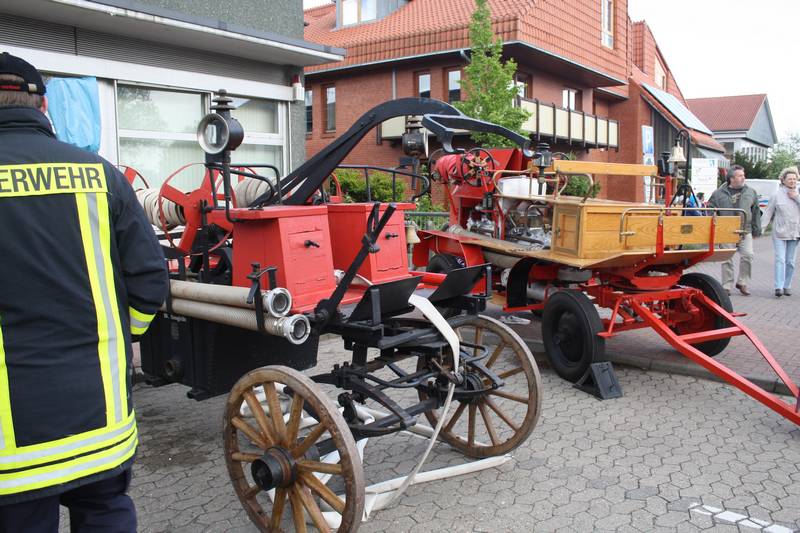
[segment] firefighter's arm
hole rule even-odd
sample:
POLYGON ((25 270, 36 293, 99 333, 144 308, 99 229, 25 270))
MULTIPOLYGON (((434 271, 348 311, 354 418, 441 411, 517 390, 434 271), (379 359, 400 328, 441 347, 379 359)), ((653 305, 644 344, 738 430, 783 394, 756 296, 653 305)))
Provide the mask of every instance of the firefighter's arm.
POLYGON ((169 289, 169 278, 163 253, 153 230, 136 198, 135 193, 122 174, 112 167, 114 174, 109 180, 112 194, 112 214, 117 245, 124 282, 128 298, 131 330, 132 336, 139 336, 145 333, 156 312, 165 300, 169 289))

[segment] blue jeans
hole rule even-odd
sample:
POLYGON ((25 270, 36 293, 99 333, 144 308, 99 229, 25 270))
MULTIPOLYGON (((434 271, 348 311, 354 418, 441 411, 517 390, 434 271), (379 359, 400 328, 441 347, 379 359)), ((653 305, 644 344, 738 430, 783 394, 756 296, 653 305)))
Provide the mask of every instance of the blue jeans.
POLYGON ((798 240, 782 240, 773 237, 774 251, 775 255, 774 264, 774 277, 775 289, 790 289, 795 266, 795 258, 798 240))

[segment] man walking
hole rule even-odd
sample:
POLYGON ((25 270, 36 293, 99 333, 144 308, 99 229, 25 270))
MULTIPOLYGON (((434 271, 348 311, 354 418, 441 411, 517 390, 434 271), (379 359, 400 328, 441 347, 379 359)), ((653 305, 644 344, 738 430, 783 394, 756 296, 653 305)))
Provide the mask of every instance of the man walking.
MULTIPOLYGON (((728 176, 728 182, 714 191, 707 203, 707 207, 726 209, 741 209, 745 211, 745 234, 736 246, 740 256, 739 274, 735 286, 744 296, 751 295, 748 286, 751 276, 751 268, 754 255, 753 248, 753 237, 758 237, 761 233, 760 210, 758 204, 758 196, 755 190, 745 185, 746 178, 744 168, 739 165, 733 165, 728 176)), ((734 282, 734 256, 722 264, 722 284, 730 295, 734 282)), ((724 212, 720 215, 740 216, 738 211, 724 212)))
POLYGON ((100 157, 56 140, 46 116, 47 103, 42 77, 34 67, 23 60, 5 53, 0 54, 0 226, 4 232, 0 244, 0 507, 0 533, 32 532, 58 533, 60 504, 69 508, 72 532, 135 532, 137 523, 133 503, 126 494, 137 443, 137 429, 131 399, 131 337, 144 333, 169 289, 164 258, 152 229, 125 178, 114 166, 100 157))

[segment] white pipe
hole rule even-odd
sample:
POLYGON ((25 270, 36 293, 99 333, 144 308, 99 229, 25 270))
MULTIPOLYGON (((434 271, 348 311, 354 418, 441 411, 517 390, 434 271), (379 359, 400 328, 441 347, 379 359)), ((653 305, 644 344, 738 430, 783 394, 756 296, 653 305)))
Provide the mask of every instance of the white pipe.
MULTIPOLYGON (((254 310, 176 298, 172 298, 172 311, 176 314, 197 318, 258 332, 256 314, 254 310)), ((265 316, 263 321, 266 331, 271 334, 284 337, 292 343, 298 345, 304 343, 309 337, 311 330, 310 323, 307 317, 301 313, 289 316, 279 317, 265 316)), ((161 310, 167 312, 166 306, 162 305, 161 310)))
MULTIPOLYGON (((243 287, 237 287, 222 285, 217 285, 177 280, 170 280, 171 295, 175 298, 228 306, 240 307, 253 310, 253 305, 246 302, 250 289, 243 287)), ((262 291, 262 299, 265 310, 275 317, 282 317, 288 314, 293 303, 291 295, 287 289, 279 287, 268 291, 262 291)))

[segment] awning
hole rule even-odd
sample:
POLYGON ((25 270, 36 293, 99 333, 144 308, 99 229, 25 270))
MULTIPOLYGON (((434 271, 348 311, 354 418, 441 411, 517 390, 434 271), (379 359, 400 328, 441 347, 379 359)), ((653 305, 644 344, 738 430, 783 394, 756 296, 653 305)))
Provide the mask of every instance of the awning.
POLYGON ((726 158, 724 154, 704 148, 700 146, 695 146, 692 148, 693 152, 693 157, 697 156, 708 159, 715 159, 719 161, 718 166, 720 168, 729 168, 731 162, 726 158))

